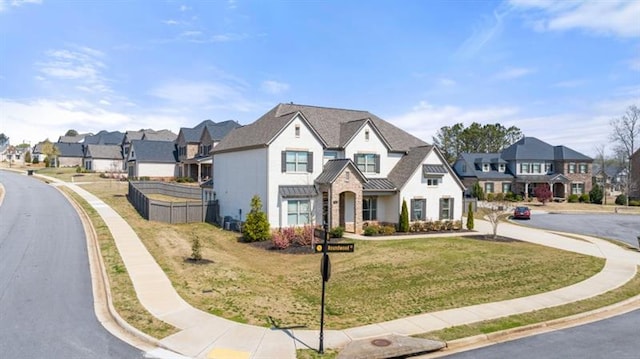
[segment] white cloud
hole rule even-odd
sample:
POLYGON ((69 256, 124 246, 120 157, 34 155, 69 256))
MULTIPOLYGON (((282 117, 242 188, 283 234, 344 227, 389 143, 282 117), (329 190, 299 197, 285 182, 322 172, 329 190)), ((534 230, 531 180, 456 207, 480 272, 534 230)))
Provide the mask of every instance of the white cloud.
POLYGON ((510 10, 508 7, 500 6, 494 10, 491 17, 485 17, 480 24, 476 26, 472 34, 462 43, 457 52, 457 56, 468 57, 472 57, 475 55, 484 47, 502 32, 504 27, 504 19, 508 14, 510 10))
POLYGON ((178 21, 171 19, 163 21, 164 24, 169 25, 178 25, 179 23, 178 21))
POLYGON ((0 12, 6 11, 9 7, 7 6, 18 7, 19 7, 25 4, 38 4, 38 5, 42 3, 42 0, 10 0, 12 1, 4 0, 0 0, 0 12))
POLYGON ((178 108, 183 107, 188 108, 199 107, 207 110, 216 109, 227 109, 244 112, 251 111, 256 107, 255 103, 245 98, 244 89, 240 86, 214 82, 195 82, 177 81, 163 84, 150 91, 150 94, 166 101, 174 108, 178 108))
POLYGON ((0 121, 3 125, 3 130, 15 143, 30 142, 32 145, 47 138, 55 141, 69 129, 74 129, 80 132, 91 132, 95 133, 101 130, 117 131, 135 130, 152 126, 156 129, 169 129, 175 132, 183 125, 191 126, 192 121, 181 115, 168 115, 157 112, 150 112, 143 115, 106 110, 98 103, 92 103, 85 101, 58 101, 50 99, 18 100, 0 98, 0 121))
POLYGON ((262 83, 261 87, 263 91, 270 94, 277 95, 287 91, 290 87, 289 84, 272 80, 267 80, 262 83))
POLYGON ((538 10, 530 24, 537 30, 544 31, 561 31, 575 29, 582 29, 597 34, 625 37, 640 37, 640 26, 637 25, 640 18, 640 2, 619 0, 595 1, 584 0, 574 1, 561 1, 510 0, 509 3, 512 8, 523 11, 538 10))
POLYGON ((451 105, 435 105, 425 102, 421 102, 416 106, 405 113, 398 116, 388 118, 390 122, 429 143, 441 127, 462 123, 467 126, 474 122, 482 124, 499 123, 507 127, 514 126, 520 128, 525 135, 538 138, 553 145, 564 145, 587 155, 593 155, 595 146, 608 143, 608 136, 611 130, 609 124, 610 119, 620 117, 631 104, 639 98, 640 86, 635 88, 623 89, 618 96, 609 100, 595 103, 578 111, 538 116, 524 113, 524 109, 507 106, 497 106, 477 108, 464 108, 451 105))
POLYGON ((76 47, 72 50, 66 49, 49 50, 45 53, 46 59, 35 64, 41 75, 36 77, 44 81, 71 81, 77 84, 76 88, 82 91, 91 93, 106 92, 111 92, 106 80, 101 72, 107 67, 100 59, 104 57, 103 52, 87 47, 76 47))
POLYGON ((495 75, 494 78, 498 80, 510 80, 522 77, 534 72, 534 70, 529 68, 509 68, 495 75))
POLYGON ((182 12, 184 12, 191 9, 191 8, 185 5, 181 5, 179 9, 182 12))

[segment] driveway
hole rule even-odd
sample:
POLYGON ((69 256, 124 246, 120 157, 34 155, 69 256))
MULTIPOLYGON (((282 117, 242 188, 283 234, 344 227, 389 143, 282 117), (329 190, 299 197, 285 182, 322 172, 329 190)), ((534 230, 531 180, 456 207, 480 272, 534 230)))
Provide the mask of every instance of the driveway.
POLYGON ((574 233, 618 240, 624 242, 633 246, 638 247, 638 243, 637 236, 640 236, 640 215, 620 214, 569 214, 535 213, 533 213, 530 220, 514 220, 514 222, 528 226, 545 229, 574 233))

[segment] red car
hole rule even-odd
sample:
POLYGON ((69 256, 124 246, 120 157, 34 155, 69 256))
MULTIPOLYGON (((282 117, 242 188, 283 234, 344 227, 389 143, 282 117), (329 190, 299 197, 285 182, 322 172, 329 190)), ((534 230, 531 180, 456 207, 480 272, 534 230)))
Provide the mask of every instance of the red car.
POLYGON ((528 207, 524 206, 519 206, 515 208, 513 216, 514 219, 530 219, 530 210, 528 207))

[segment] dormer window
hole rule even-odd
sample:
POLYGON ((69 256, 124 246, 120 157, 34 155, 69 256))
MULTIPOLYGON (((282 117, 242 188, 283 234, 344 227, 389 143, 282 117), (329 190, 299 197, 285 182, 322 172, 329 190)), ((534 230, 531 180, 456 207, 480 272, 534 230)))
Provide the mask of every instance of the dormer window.
POLYGON ((370 133, 368 129, 366 130, 365 131, 365 141, 369 141, 370 137, 370 133))
POLYGON ((499 164, 499 172, 503 173, 505 172, 506 168, 505 164, 499 164))
POLYGON ((300 126, 301 125, 297 124, 295 126, 295 137, 298 138, 300 137, 300 126))
POLYGON ((489 172, 490 170, 490 164, 488 163, 483 163, 482 166, 482 171, 485 172, 489 172))

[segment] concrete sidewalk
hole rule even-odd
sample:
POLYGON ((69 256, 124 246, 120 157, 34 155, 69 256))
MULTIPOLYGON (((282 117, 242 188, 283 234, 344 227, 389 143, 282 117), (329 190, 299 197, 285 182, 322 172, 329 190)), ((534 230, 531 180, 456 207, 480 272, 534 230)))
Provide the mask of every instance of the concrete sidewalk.
MULTIPOLYGON (((110 230, 132 281, 141 304, 156 317, 178 328, 179 332, 161 340, 161 344, 168 349, 192 358, 227 359, 296 359, 295 349, 317 349, 319 343, 317 330, 277 330, 238 323, 215 316, 192 307, 179 296, 167 277, 127 222, 100 199, 73 183, 65 183, 49 177, 47 179, 67 186, 86 200, 95 208, 110 230)), ((577 284, 550 292, 521 298, 429 313, 343 330, 324 331, 324 348, 339 348, 354 340, 391 334, 410 335, 532 311, 569 303, 598 295, 623 285, 633 277, 640 262, 640 254, 625 250, 606 241, 586 236, 578 236, 583 240, 573 239, 549 232, 502 223, 499 228, 500 235, 574 252, 600 257, 607 259, 604 269, 594 276, 577 284)), ((491 233, 491 227, 487 222, 476 220, 476 231, 483 233, 491 233)))

